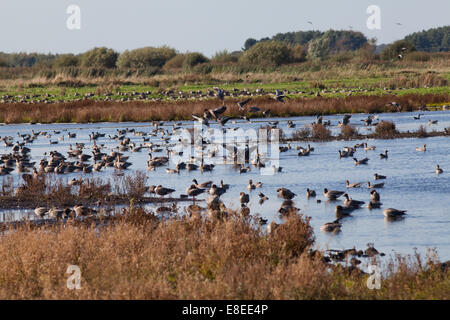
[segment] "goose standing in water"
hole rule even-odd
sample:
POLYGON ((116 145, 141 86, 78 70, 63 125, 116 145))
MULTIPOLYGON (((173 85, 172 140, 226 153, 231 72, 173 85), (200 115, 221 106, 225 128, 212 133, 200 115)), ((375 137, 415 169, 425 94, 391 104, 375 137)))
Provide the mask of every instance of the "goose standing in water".
POLYGON ((439 167, 441 166, 437 165, 435 171, 436 174, 440 174, 443 173, 443 169, 439 167))
POLYGON ((376 190, 371 190, 370 193, 370 201, 373 202, 380 202, 380 196, 376 190))
POLYGON ((201 188, 197 188, 196 185, 192 184, 186 191, 186 194, 193 197, 193 201, 195 204, 195 197, 205 192, 205 189, 201 188))

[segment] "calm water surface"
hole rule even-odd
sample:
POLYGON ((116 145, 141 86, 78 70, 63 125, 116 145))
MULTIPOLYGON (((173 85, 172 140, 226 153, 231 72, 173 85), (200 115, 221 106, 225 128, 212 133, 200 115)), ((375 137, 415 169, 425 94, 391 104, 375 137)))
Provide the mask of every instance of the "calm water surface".
MULTIPOLYGON (((311 223, 315 231, 317 245, 322 248, 344 249, 355 246, 359 249, 365 249, 367 243, 373 243, 376 248, 388 254, 392 252, 411 254, 415 247, 422 254, 429 248, 437 248, 440 259, 450 260, 450 139, 446 137, 420 139, 370 140, 368 144, 377 146, 375 151, 358 150, 354 155, 359 159, 366 157, 370 159, 368 165, 355 166, 351 158, 339 159, 337 151, 345 146, 351 146, 362 141, 337 141, 311 144, 316 150, 308 157, 298 157, 294 146, 307 144, 292 143, 292 150, 280 154, 280 164, 284 171, 271 176, 263 175, 254 166, 249 173, 239 175, 232 165, 217 165, 212 172, 182 171, 179 175, 167 174, 164 167, 147 172, 149 184, 166 186, 177 190, 175 194, 183 194, 194 177, 200 182, 211 180, 218 184, 221 179, 231 187, 221 198, 227 206, 239 207, 239 192, 249 192, 246 187, 249 179, 264 182, 263 187, 250 192, 250 209, 253 214, 258 213, 267 219, 279 221, 278 209, 283 201, 276 196, 276 189, 283 186, 296 193, 295 203, 302 213, 312 217, 311 223), (317 203, 317 199, 325 200, 322 194, 323 188, 347 191, 353 199, 369 202, 369 191, 365 186, 366 181, 373 181, 374 172, 388 176, 384 188, 378 190, 384 207, 370 211, 365 208, 355 211, 352 217, 344 220, 341 233, 333 236, 320 232, 319 227, 324 223, 334 221, 334 208, 338 203, 317 203), (382 210, 389 207, 407 210, 407 217, 400 221, 390 222, 385 220, 382 210), (363 187, 356 189, 345 189, 346 178, 352 183, 364 182, 363 187), (305 199, 306 188, 314 189, 318 194, 316 199, 305 199), (270 198, 262 206, 258 202, 260 191, 270 198), (434 171, 437 163, 445 170, 442 175, 436 175, 434 171), (378 154, 389 149, 389 159, 379 159, 378 154), (424 153, 414 149, 426 143, 428 151, 424 153)), ((148 123, 104 123, 100 124, 0 125, 0 136, 12 136, 19 141, 18 133, 23 134, 38 131, 68 130, 49 138, 55 140, 64 134, 65 140, 51 146, 48 139, 42 136, 29 145, 33 161, 38 165, 43 153, 54 149, 66 155, 70 143, 86 142, 85 154, 91 154, 89 136, 90 132, 106 133, 106 137, 97 140, 97 144, 103 144, 108 148, 117 146, 117 142, 107 137, 116 134, 117 129, 134 128, 138 131, 149 132, 155 128, 148 123), (67 139, 67 131, 78 133, 76 139, 67 139)), ((415 130, 422 124, 430 131, 450 127, 450 111, 425 112, 420 121, 412 118, 418 113, 379 114, 377 119, 394 121, 400 131, 415 130), (429 119, 438 121, 437 125, 427 125, 429 119)), ((133 164, 128 172, 147 169, 148 148, 139 153, 125 152, 133 164)), ((288 137, 296 130, 314 121, 314 117, 289 118, 297 125, 295 129, 287 129, 286 119, 264 119, 264 121, 280 121, 279 126, 288 137)), ((240 127, 244 129, 255 128, 266 124, 260 118, 253 123, 239 122, 226 124, 228 128, 240 127)), ((360 120, 368 115, 352 115, 351 124, 356 125, 362 134, 370 131, 360 120)), ((331 120, 333 133, 338 133, 340 129, 335 126, 343 117, 339 116, 326 116, 325 120, 331 120)), ((108 168, 92 176, 109 179, 114 170, 108 168)), ((5 211, 17 218, 30 214, 30 210, 12 211, 5 211)), ((142 139, 128 132, 127 137, 139 144, 142 139)), ((81 174, 74 173, 60 176, 68 180, 81 174)), ((11 149, 1 145, 0 154, 10 153, 11 149)), ((171 131, 173 123, 165 122, 163 127, 171 131)), ((183 128, 192 127, 192 122, 183 122, 183 128)), ((160 136, 150 139, 155 143, 161 143, 160 136)), ((20 181, 16 172, 12 172, 18 186, 20 181)), ((190 203, 180 203, 181 208, 190 203)), ((175 164, 170 162, 169 167, 174 168, 175 164)), ((205 163, 209 163, 211 159, 205 158, 205 163)), ((153 156, 166 155, 162 152, 153 156)), ((214 123, 211 128, 219 128, 214 123)))

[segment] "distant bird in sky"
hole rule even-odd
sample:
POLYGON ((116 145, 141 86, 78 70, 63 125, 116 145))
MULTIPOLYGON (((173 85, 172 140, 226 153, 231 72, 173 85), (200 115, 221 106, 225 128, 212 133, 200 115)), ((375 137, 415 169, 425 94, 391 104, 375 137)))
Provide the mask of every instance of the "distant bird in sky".
POLYGON ((396 24, 400 26, 402 26, 402 23, 397 22, 396 24))

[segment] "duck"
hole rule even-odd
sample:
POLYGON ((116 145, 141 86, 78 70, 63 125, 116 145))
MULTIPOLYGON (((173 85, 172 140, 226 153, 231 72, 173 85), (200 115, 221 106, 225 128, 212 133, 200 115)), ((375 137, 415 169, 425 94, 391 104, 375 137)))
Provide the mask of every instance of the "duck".
POLYGON ((368 188, 371 189, 379 188, 383 188, 385 183, 384 182, 382 183, 374 184, 372 185, 368 180, 367 182, 368 188))
POLYGON ((407 211, 405 210, 400 210, 392 208, 388 208, 383 211, 384 216, 385 216, 389 218, 393 218, 400 217, 406 214, 407 211))
POLYGON ((337 220, 323 224, 320 228, 321 231, 324 232, 340 232, 341 230, 342 224, 341 224, 339 219, 337 219, 337 220))
POLYGON ((426 145, 425 143, 423 147, 416 147, 416 151, 422 152, 426 152, 427 150, 426 145))
POLYGON ((328 198, 330 200, 335 200, 345 194, 345 192, 344 191, 330 190, 326 189, 328 188, 324 188, 323 192, 324 196, 328 198))
POLYGON ((355 183, 351 184, 350 185, 349 180, 346 180, 346 187, 349 188, 357 188, 361 187, 362 183, 355 183))
POLYGON ((435 173, 438 174, 439 174, 443 173, 443 169, 442 168, 441 169, 439 165, 440 164, 436 165, 435 173))

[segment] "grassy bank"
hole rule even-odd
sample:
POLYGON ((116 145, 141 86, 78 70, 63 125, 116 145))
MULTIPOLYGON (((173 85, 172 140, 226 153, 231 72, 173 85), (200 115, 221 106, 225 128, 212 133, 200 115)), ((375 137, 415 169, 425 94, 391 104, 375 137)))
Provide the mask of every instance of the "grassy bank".
POLYGON ((369 290, 366 285, 368 276, 353 268, 337 266, 326 262, 321 252, 311 250, 315 238, 307 218, 300 216, 291 217, 270 235, 250 220, 232 216, 224 220, 201 219, 197 216, 162 220, 150 213, 136 209, 124 213, 122 217, 105 227, 71 224, 37 228, 22 227, 1 235, 0 248, 0 299, 7 299, 447 299, 450 295, 450 277, 444 266, 431 258, 425 261, 418 257, 397 257, 383 267, 386 273, 381 279, 381 290, 369 290), (81 268, 81 290, 68 290, 66 286, 68 275, 65 271, 71 263, 81 268))
MULTIPOLYGON (((137 101, 119 102, 84 100, 74 102, 50 104, 46 103, 29 104, 25 103, 6 103, 0 104, 0 122, 9 123, 66 123, 75 122, 79 123, 96 122, 120 122, 127 121, 144 122, 156 120, 192 120, 192 113, 203 114, 203 110, 217 107, 221 103, 215 99, 207 99, 205 100, 186 100, 174 102, 162 101, 153 101, 149 102, 137 101)), ((388 104, 394 101, 402 106, 401 111, 410 111, 422 109, 427 105, 441 104, 450 101, 450 92, 438 94, 407 94, 396 96, 389 94, 381 95, 361 95, 342 97, 291 98, 283 104, 267 96, 255 97, 250 104, 257 106, 264 110, 270 109, 270 115, 280 117, 316 115, 321 114, 325 115, 341 113, 365 113, 398 112, 397 108, 388 104)), ((227 101, 228 108, 224 115, 235 118, 244 115, 235 104, 239 99, 230 97, 227 101)), ((260 112, 245 115, 253 118, 264 116, 260 112)))

